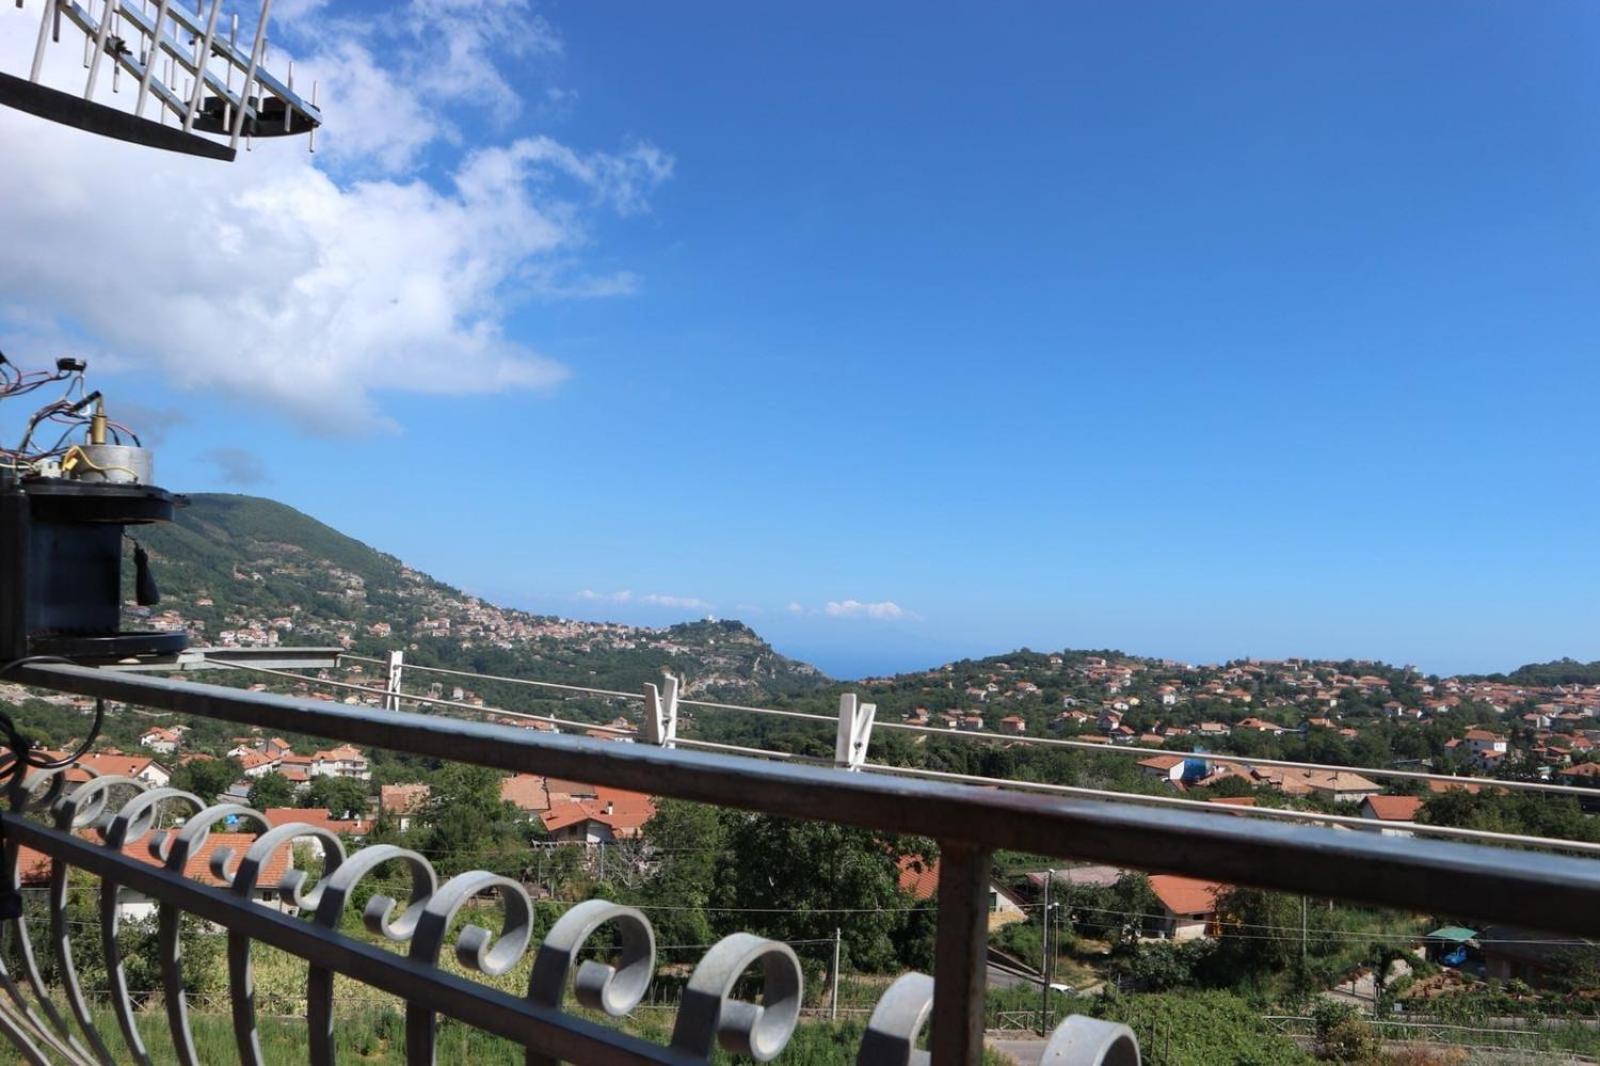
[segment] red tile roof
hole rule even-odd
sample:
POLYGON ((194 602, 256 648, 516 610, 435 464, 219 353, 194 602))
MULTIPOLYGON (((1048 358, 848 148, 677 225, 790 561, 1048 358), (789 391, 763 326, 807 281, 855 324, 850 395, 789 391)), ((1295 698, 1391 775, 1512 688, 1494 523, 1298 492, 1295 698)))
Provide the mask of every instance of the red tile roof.
POLYGON ((380 809, 399 814, 411 814, 421 809, 432 792, 429 785, 421 783, 385 785, 380 788, 380 809))
POLYGON ((108 752, 90 754, 83 757, 65 773, 69 781, 78 782, 88 780, 91 775, 85 772, 85 768, 94 770, 97 776, 137 776, 152 765, 164 771, 164 767, 148 756, 132 756, 108 752))
POLYGON ((368 823, 360 819, 335 819, 329 810, 318 808, 264 808, 262 813, 273 827, 294 822, 306 823, 336 834, 361 836, 367 831, 368 823))
POLYGON ((1215 912, 1215 896, 1230 886, 1220 883, 1175 875, 1160 874, 1149 876, 1149 884, 1157 897, 1168 910, 1179 916, 1196 915, 1208 915, 1215 912))
POLYGON ((1424 800, 1419 796, 1402 796, 1381 795, 1368 797, 1363 804, 1370 808, 1374 817, 1378 820, 1387 821, 1414 822, 1424 800))
POLYGON ((540 817, 547 831, 553 832, 588 821, 595 821, 608 826, 616 836, 634 836, 655 813, 653 800, 648 795, 603 788, 595 799, 552 802, 550 809, 541 812, 540 817))
POLYGON ((539 775, 527 773, 519 773, 501 780, 501 798, 526 812, 548 811, 551 806, 551 798, 547 790, 545 778, 539 775))
MULTIPOLYGON (((239 860, 257 838, 253 833, 212 832, 196 853, 192 854, 185 865, 185 877, 218 888, 224 883, 212 875, 210 864, 212 855, 222 848, 231 849, 234 853, 229 863, 230 869, 236 869, 239 860)), ((51 856, 26 846, 19 846, 18 870, 23 886, 42 886, 48 884, 53 867, 51 856)), ((289 845, 277 849, 264 866, 257 880, 257 887, 265 889, 276 889, 291 866, 292 854, 289 845)), ((160 867, 166 864, 150 855, 146 836, 124 846, 124 854, 148 865, 160 867)))
POLYGON ((1426 782, 1430 792, 1441 793, 1459 789, 1474 794, 1478 793, 1481 789, 1481 785, 1466 781, 1456 782, 1448 782, 1430 779, 1426 782))
POLYGON ((898 858, 898 883, 900 888, 919 900, 932 899, 936 895, 939 873, 939 862, 937 858, 929 860, 916 855, 905 855, 898 858))

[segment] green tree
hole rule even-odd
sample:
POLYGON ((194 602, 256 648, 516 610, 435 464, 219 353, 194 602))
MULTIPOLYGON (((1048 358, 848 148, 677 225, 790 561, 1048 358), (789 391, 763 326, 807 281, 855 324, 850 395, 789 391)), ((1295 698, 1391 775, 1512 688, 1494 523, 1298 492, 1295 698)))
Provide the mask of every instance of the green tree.
POLYGON ((1113 885, 1109 894, 1109 907, 1112 918, 1111 928, 1114 940, 1127 941, 1135 939, 1163 910, 1145 874, 1134 872, 1125 874, 1113 885))
POLYGON ((170 783, 172 787, 193 793, 208 802, 212 802, 242 776, 240 764, 234 759, 200 759, 196 758, 178 766, 173 772, 170 783))
POLYGON ((365 815, 370 799, 370 788, 368 783, 355 778, 327 775, 313 778, 307 788, 304 800, 307 806, 326 808, 334 817, 345 818, 365 815))
POLYGON ((1301 924, 1301 901, 1295 896, 1246 887, 1235 887, 1218 893, 1216 900, 1216 918, 1221 931, 1217 951, 1209 958, 1207 968, 1215 984, 1236 985, 1258 981, 1264 976, 1287 972, 1297 976, 1296 984, 1303 984, 1304 969, 1301 965, 1301 944, 1299 939, 1286 933, 1301 924))
POLYGON ((283 775, 274 771, 263 775, 256 779, 249 792, 248 803, 259 811, 271 808, 291 807, 295 805, 295 790, 293 784, 283 775))
POLYGON ((697 944, 710 942, 715 936, 706 908, 711 905, 716 894, 719 865, 725 857, 725 835, 721 816, 716 808, 679 800, 665 799, 658 802, 655 814, 642 829, 644 840, 655 865, 641 892, 646 902, 680 909, 659 911, 653 918, 658 937, 667 943, 697 944))
POLYGON ((483 855, 512 849, 518 841, 520 814, 514 806, 501 798, 501 774, 493 769, 463 764, 451 764, 439 772, 432 784, 429 799, 419 816, 419 837, 421 846, 443 873, 452 874, 479 865, 483 855))
POLYGON ((727 852, 718 879, 719 905, 766 910, 762 924, 767 935, 786 940, 822 940, 832 938, 835 927, 843 928, 846 959, 855 968, 879 971, 897 966, 894 937, 913 903, 899 888, 896 861, 904 849, 872 832, 835 825, 729 812, 725 825, 727 852))

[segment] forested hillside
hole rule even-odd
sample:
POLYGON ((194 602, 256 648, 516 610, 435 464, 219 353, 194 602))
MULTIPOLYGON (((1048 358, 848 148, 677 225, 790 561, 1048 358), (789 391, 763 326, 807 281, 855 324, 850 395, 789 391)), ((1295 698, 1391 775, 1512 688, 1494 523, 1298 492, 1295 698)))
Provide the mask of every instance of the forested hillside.
POLYGON ((814 668, 778 654, 750 628, 736 621, 697 621, 659 629, 568 620, 500 607, 466 594, 279 502, 243 495, 195 494, 174 523, 135 531, 150 553, 165 598, 151 618, 156 625, 188 628, 196 644, 252 646, 326 644, 375 655, 401 647, 414 662, 632 690, 670 668, 695 690, 777 696, 808 691, 827 680, 814 668))

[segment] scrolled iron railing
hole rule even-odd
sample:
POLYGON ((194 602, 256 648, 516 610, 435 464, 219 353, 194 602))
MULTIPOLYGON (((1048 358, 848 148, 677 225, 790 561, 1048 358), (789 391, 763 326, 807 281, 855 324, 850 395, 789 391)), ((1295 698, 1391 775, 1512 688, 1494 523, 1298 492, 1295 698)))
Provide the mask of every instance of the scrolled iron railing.
MULTIPOLYGON (((256 811, 122 778, 96 778, 69 787, 63 771, 39 771, 15 790, 4 822, 6 883, 19 886, 18 852, 24 845, 50 856, 49 931, 40 936, 25 917, 12 921, 20 967, 0 974, 0 1028, 26 1062, 149 1062, 117 956, 118 894, 131 890, 156 901, 165 1009, 178 1061, 198 1063, 183 989, 180 920, 189 914, 226 930, 233 1022, 241 1062, 262 1061, 254 1009, 251 945, 269 945, 306 961, 311 1061, 334 1062, 334 977, 352 978, 404 1001, 407 1062, 434 1062, 438 1019, 446 1016, 523 1045, 531 1062, 705 1062, 717 1046, 765 1060, 779 1055, 799 1018, 802 976, 791 947, 748 934, 734 934, 711 947, 693 968, 668 1044, 656 1044, 566 1009, 567 996, 604 1015, 624 1015, 642 1000, 654 971, 655 937, 645 914, 600 900, 573 907, 534 947, 529 896, 517 882, 482 870, 441 881, 424 855, 380 843, 347 852, 337 837, 310 825, 269 826, 256 811), (70 869, 101 879, 100 926, 121 1037, 101 1031, 74 970, 66 888, 70 869), (257 904, 251 896, 271 855, 306 838, 321 843, 325 866, 316 884, 293 870, 276 886, 295 915, 257 904), (402 899, 373 894, 360 916, 373 935, 406 947, 401 953, 338 930, 374 869, 399 865, 411 875, 402 899), (257 835, 242 854, 218 851, 210 863, 216 886, 185 877, 184 870, 219 824, 254 826, 257 835), (504 974, 533 952, 528 992, 519 997, 441 967, 447 950, 469 973, 504 974), (447 935, 469 902, 489 896, 501 910, 498 934, 470 921, 451 941, 447 935), (67 1012, 53 1004, 38 961, 48 949, 66 988, 67 1012), (603 928, 617 945, 609 964, 582 958, 584 946, 603 928), (761 973, 759 998, 741 999, 741 976, 761 973), (155 865, 126 853, 130 844, 146 847, 155 865)), ((735 808, 933 837, 941 854, 934 975, 905 974, 887 990, 872 1013, 858 1061, 965 1063, 981 1056, 988 883, 992 848, 1007 848, 1372 903, 1460 913, 1579 934, 1600 934, 1600 860, 1250 821, 1209 814, 1016 793, 693 751, 611 743, 406 712, 333 704, 71 665, 31 663, 15 673, 24 684, 174 712, 514 771, 533 772, 735 808)), ((1137 1063, 1137 1045, 1125 1028, 1071 1017, 1049 1039, 1049 1062, 1137 1063)))

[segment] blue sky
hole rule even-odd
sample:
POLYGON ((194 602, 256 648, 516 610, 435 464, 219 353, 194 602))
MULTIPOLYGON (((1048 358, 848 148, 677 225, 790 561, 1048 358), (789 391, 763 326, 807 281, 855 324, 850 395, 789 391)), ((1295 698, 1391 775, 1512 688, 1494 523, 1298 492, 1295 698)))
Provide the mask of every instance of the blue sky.
MULTIPOLYGON (((1589 2, 1211 3, 944 5, 490 5, 494 18, 413 0, 417 40, 467 40, 473 65, 406 67, 379 32, 302 2, 280 37, 328 78, 326 147, 310 162, 296 148, 259 150, 235 165, 214 224, 283 253, 250 277, 260 288, 298 282, 271 316, 242 304, 171 351, 142 347, 88 303, 59 305, 45 288, 10 306, 11 352, 78 343, 112 369, 99 383, 154 413, 178 411, 157 460, 168 487, 270 494, 470 591, 537 611, 656 624, 709 614, 745 619, 785 651, 850 677, 1016 648, 1111 647, 1189 660, 1300 654, 1383 658, 1441 672, 1500 669, 1561 654, 1600 659, 1595 398, 1600 391, 1600 11, 1589 2), (387 322, 436 298, 443 311, 387 322), (376 250, 338 274, 342 252, 376 250)), ((197 162, 182 161, 171 181, 219 182, 197 162)), ((61 147, 135 165, 122 148, 61 147)), ((213 273, 174 282, 210 294, 213 273)))

